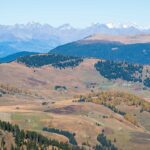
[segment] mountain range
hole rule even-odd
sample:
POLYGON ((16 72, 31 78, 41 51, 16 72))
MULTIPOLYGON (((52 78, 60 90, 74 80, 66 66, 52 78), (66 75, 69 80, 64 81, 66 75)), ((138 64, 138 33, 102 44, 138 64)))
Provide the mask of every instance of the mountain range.
POLYGON ((139 28, 135 26, 132 25, 128 26, 126 25, 114 26, 111 24, 94 24, 90 26, 83 28, 75 28, 68 24, 65 24, 58 27, 53 27, 50 25, 46 24, 32 23, 27 23, 29 24, 4 25, 0 25, 0 57, 4 57, 10 54, 22 51, 39 52, 47 52, 52 49, 60 45, 79 40, 91 35, 99 33, 99 34, 120 35, 127 35, 144 34, 148 34, 150 33, 150 29, 139 28))

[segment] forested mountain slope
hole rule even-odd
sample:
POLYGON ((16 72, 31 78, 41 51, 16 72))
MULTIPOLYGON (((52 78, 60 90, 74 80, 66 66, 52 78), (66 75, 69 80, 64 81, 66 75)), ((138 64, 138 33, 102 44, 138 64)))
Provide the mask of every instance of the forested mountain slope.
POLYGON ((132 63, 146 64, 150 64, 150 42, 147 42, 150 40, 144 41, 143 41, 137 38, 137 40, 134 36, 133 40, 131 37, 130 39, 126 38, 120 37, 121 39, 119 41, 119 37, 115 37, 107 35, 109 36, 104 38, 99 38, 96 36, 90 37, 86 37, 88 38, 79 41, 70 43, 57 47, 54 49, 50 51, 50 52, 58 54, 69 55, 69 56, 88 57, 100 58, 102 59, 120 61, 124 61, 132 63))

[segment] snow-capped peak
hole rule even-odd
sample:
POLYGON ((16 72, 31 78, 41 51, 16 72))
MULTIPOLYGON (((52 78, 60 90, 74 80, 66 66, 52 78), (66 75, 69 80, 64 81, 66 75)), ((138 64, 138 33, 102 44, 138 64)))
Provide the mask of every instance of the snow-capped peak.
POLYGON ((107 23, 106 26, 111 29, 114 28, 116 28, 115 24, 110 22, 111 23, 107 23))
POLYGON ((123 24, 119 23, 117 24, 110 22, 111 23, 107 23, 106 26, 111 29, 116 28, 123 28, 124 29, 132 27, 138 28, 140 27, 136 25, 138 24, 133 23, 129 23, 123 24))

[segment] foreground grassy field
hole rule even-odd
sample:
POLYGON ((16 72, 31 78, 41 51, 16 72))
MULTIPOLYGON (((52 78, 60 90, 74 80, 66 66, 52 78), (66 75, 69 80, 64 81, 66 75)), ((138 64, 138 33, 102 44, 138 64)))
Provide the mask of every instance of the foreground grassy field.
MULTIPOLYGON (((3 105, 0 111, 0 119, 8 121, 14 124, 18 124, 22 129, 30 130, 34 130, 43 134, 49 137, 57 139, 61 141, 67 141, 66 137, 57 134, 47 133, 42 131, 42 128, 45 127, 56 128, 69 131, 73 133, 77 133, 75 137, 79 145, 87 145, 91 148, 97 144, 97 135, 104 130, 109 139, 113 141, 115 140, 114 144, 118 146, 119 149, 126 150, 132 150, 136 149, 147 150, 150 148, 149 138, 150 140, 150 134, 148 130, 150 128, 144 126, 148 126, 150 120, 144 121, 140 121, 143 125, 143 126, 137 127, 126 120, 122 116, 117 114, 113 112, 109 109, 101 105, 90 103, 77 103, 70 100, 64 100, 53 103, 49 102, 45 105, 42 104, 42 102, 33 101, 28 103, 28 105, 15 103, 14 105, 3 105)), ((139 116, 139 120, 142 118, 139 116)))

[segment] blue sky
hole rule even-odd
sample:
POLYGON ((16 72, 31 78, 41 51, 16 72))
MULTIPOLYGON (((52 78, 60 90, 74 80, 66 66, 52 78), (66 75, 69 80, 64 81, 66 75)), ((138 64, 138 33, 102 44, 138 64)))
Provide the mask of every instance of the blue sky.
POLYGON ((0 24, 9 24, 33 22, 46 23, 50 24, 54 26, 58 26, 65 23, 69 23, 76 27, 82 27, 87 26, 93 23, 105 23, 109 22, 120 23, 136 23, 141 26, 150 27, 150 0, 0 0, 0 24))

